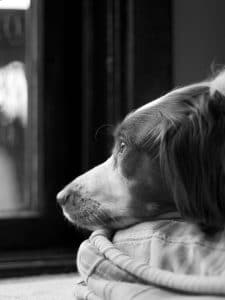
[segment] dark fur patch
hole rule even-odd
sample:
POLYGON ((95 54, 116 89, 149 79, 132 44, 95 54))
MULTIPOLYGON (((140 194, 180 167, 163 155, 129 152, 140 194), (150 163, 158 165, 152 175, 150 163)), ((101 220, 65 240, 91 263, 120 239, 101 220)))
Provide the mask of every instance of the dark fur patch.
POLYGON ((224 164, 224 153, 225 119, 223 109, 225 100, 223 96, 212 98, 207 94, 196 99, 195 106, 191 114, 182 119, 182 122, 175 124, 175 126, 167 126, 161 145, 160 153, 163 170, 173 193, 174 200, 178 209, 184 218, 199 224, 207 230, 213 228, 218 230, 224 228, 225 220, 225 179, 223 166, 224 164), (223 98, 221 103, 221 97, 223 98))
MULTIPOLYGON (((141 111, 137 111, 128 115, 125 119, 117 128, 115 132, 115 138, 117 138, 121 135, 123 135, 134 145, 138 147, 147 149, 146 146, 150 147, 151 143, 151 133, 157 129, 157 125, 162 121, 162 115, 159 107, 156 108, 148 108, 141 111)), ((153 142, 152 145, 153 147, 153 142)))
POLYGON ((122 159, 120 165, 123 176, 127 178, 127 179, 131 179, 139 175, 139 173, 141 173, 143 172, 142 168, 143 160, 143 153, 142 153, 139 151, 131 149, 129 149, 122 159))
POLYGON ((153 139, 151 144, 151 135, 155 128, 154 126, 158 125, 162 116, 158 110, 149 111, 148 109, 130 115, 118 126, 115 132, 115 138, 116 140, 124 139, 127 143, 127 149, 123 155, 117 155, 115 150, 116 164, 121 170, 123 176, 130 182, 132 182, 130 189, 131 200, 129 206, 129 211, 131 215, 143 221, 146 220, 150 220, 160 214, 163 213, 176 210, 171 194, 168 189, 162 176, 158 156, 159 150, 159 146, 153 139))

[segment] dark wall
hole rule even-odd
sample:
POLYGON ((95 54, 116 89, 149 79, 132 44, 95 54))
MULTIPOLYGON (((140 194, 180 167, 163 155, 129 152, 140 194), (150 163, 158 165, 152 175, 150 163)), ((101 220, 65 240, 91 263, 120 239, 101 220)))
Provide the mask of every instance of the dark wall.
POLYGON ((174 74, 173 79, 175 86, 191 83, 197 81, 203 80, 211 74, 211 66, 218 67, 224 66, 225 62, 225 21, 224 17, 225 5, 225 1, 221 0, 217 0, 213 1, 209 0, 188 0, 174 0, 173 3, 173 71, 174 74))
POLYGON ((134 8, 134 88, 135 106, 139 106, 158 97, 163 93, 167 92, 171 87, 171 69, 172 63, 171 59, 172 55, 171 50, 171 8, 170 1, 150 1, 146 0, 140 1, 136 0, 134 8))

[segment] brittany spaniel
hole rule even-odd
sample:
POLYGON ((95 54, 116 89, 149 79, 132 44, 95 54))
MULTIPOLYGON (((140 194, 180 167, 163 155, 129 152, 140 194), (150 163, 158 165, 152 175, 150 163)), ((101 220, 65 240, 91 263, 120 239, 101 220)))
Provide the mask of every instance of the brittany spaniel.
POLYGON ((64 215, 72 222, 79 226, 92 230, 102 227, 115 229, 125 227, 140 222, 152 220, 159 218, 180 218, 197 224, 205 230, 217 231, 223 228, 225 223, 225 72, 221 72, 212 79, 173 90, 167 94, 155 100, 128 114, 114 132, 114 146, 110 157, 104 162, 74 180, 61 191, 57 196, 58 201, 62 207, 64 215))

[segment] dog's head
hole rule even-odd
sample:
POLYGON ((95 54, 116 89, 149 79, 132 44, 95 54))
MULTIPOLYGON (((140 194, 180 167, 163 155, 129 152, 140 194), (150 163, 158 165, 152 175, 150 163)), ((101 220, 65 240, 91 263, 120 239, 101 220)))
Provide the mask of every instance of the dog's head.
POLYGON ((58 194, 58 201, 62 206, 65 216, 71 221, 79 226, 91 229, 100 227, 119 228, 139 222, 155 219, 172 213, 179 215, 186 220, 197 223, 206 228, 221 229, 225 223, 225 162, 224 158, 225 138, 225 71, 212 80, 177 89, 156 100, 149 103, 129 114, 116 129, 114 135, 115 142, 111 155, 107 161, 75 179, 58 194))

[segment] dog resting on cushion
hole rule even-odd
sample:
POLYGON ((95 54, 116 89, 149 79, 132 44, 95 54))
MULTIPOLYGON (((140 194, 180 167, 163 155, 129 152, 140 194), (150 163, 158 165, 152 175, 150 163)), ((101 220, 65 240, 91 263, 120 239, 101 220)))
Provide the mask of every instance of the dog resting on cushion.
POLYGON ((206 231, 218 231, 224 228, 225 222, 225 94, 225 72, 223 71, 212 79, 176 89, 130 113, 116 129, 114 135, 115 141, 111 156, 105 162, 82 175, 77 178, 64 188, 57 196, 58 201, 62 207, 64 215, 72 222, 84 228, 92 230, 99 228, 111 228, 116 229, 126 227, 136 223, 153 220, 168 215, 176 215, 187 221, 197 224, 206 231))

